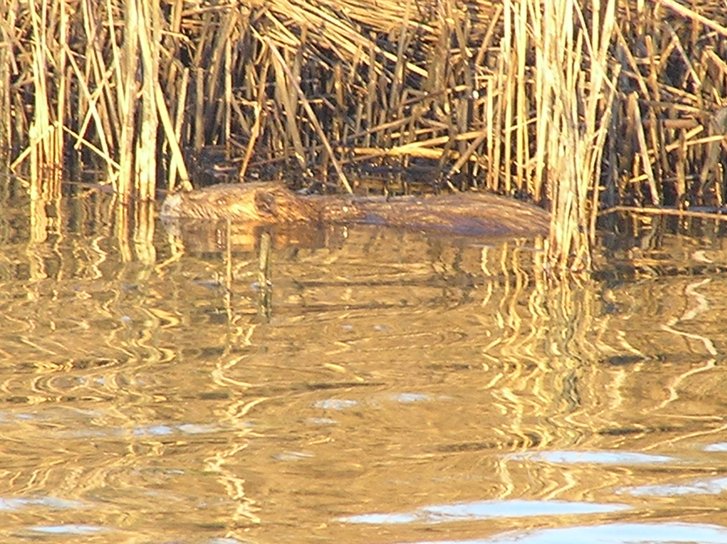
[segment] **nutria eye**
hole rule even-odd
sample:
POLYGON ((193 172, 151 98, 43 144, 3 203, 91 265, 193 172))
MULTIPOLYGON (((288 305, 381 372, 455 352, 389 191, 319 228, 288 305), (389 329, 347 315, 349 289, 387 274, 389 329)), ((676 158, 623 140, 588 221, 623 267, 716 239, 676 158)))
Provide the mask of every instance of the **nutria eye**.
POLYGON ((259 212, 264 214, 273 215, 277 214, 277 209, 274 195, 257 193, 255 196, 255 205, 259 212))

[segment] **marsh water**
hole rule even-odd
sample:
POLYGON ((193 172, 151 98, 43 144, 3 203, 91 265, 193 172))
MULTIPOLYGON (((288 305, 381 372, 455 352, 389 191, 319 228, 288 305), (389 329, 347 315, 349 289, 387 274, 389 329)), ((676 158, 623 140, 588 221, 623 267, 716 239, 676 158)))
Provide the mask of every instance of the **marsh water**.
POLYGON ((33 205, 19 193, 2 199, 0 224, 0 542, 197 543, 596 543, 675 542, 727 543, 727 302, 727 256, 719 226, 705 226, 679 237, 655 219, 643 221, 623 235, 604 237, 597 255, 599 271, 592 279, 549 284, 540 272, 540 241, 459 238, 366 227, 271 233, 238 232, 226 225, 162 225, 151 209, 121 210, 102 192, 33 205))

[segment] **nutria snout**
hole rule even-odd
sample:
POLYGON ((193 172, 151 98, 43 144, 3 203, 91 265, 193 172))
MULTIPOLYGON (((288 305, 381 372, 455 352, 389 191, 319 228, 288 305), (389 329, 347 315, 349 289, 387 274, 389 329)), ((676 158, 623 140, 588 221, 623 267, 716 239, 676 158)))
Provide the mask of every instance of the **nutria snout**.
POLYGON ((255 182, 240 184, 221 184, 190 192, 170 194, 163 203, 160 214, 164 217, 182 217, 213 220, 226 220, 263 225, 302 223, 364 223, 431 231, 449 232, 455 234, 486 236, 530 236, 548 233, 549 215, 544 210, 529 204, 490 194, 480 193, 465 193, 420 197, 399 197, 388 199, 381 197, 319 196, 304 196, 296 194, 277 183, 255 182))

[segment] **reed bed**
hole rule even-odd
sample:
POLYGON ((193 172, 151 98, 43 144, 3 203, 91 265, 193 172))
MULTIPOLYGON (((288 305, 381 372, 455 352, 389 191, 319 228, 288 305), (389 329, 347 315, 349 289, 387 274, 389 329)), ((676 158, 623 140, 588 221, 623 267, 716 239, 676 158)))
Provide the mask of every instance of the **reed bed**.
POLYGON ((725 197, 724 135, 727 131, 727 11, 722 0, 555 0, 549 3, 538 0, 277 0, 154 2, 147 0, 52 0, 48 2, 7 0, 0 9, 0 145, 14 171, 27 177, 33 196, 59 192, 59 179, 92 175, 112 185, 123 201, 153 199, 159 190, 209 181, 281 176, 295 185, 316 185, 319 190, 353 191, 361 178, 382 173, 393 179, 459 189, 478 188, 529 198, 553 209, 553 223, 546 251, 552 270, 582 270, 591 267, 590 250, 599 209, 616 206, 665 206, 722 209, 725 197))

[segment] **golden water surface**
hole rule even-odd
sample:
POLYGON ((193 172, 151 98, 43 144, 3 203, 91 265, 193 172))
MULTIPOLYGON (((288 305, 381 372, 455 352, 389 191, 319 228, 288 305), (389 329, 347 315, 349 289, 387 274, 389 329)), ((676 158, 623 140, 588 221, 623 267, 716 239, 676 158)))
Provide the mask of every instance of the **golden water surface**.
POLYGON ((639 237, 598 255, 602 273, 579 283, 547 283, 539 272, 540 242, 430 237, 414 232, 359 227, 312 233, 249 234, 211 226, 161 225, 151 211, 114 209, 106 196, 95 195, 49 203, 3 202, 0 218, 0 542, 197 543, 430 543, 685 542, 727 543, 727 375, 725 353, 727 346, 727 253, 719 236, 639 237))

